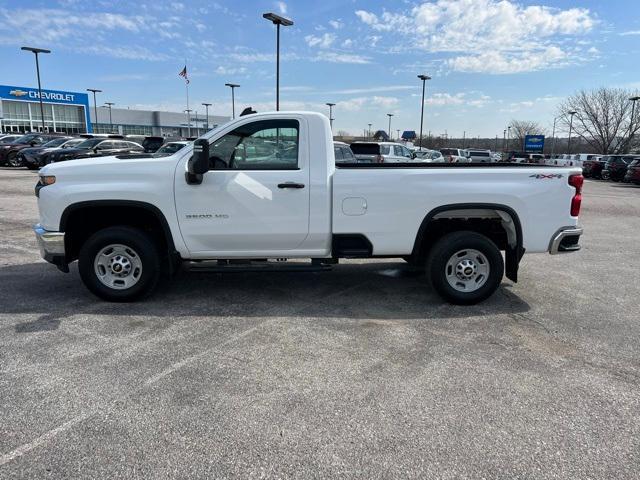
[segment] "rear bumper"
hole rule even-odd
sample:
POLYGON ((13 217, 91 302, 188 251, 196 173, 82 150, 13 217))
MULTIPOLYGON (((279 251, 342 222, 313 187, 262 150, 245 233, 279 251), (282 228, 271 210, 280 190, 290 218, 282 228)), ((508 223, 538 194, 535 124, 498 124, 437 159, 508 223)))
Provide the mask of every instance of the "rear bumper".
POLYGON ((567 253, 577 251, 581 249, 579 242, 580 237, 583 233, 583 229, 579 227, 563 227, 553 236, 550 242, 549 249, 549 254, 567 253))
POLYGON ((55 265, 62 271, 68 272, 68 264, 66 260, 65 243, 65 234, 61 232, 46 231, 40 224, 33 226, 34 233, 37 241, 41 256, 45 260, 55 265))

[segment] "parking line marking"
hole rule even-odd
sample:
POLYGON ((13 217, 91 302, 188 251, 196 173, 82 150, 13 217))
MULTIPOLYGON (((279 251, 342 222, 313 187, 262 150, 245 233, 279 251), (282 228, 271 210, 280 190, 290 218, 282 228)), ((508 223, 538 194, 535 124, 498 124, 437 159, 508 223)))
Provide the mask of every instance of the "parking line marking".
POLYGON ((0 466, 2 466, 38 447, 46 443, 59 434, 68 430, 97 413, 95 412, 88 413, 75 417, 61 425, 47 432, 28 443, 24 444, 10 452, 0 456, 0 466))

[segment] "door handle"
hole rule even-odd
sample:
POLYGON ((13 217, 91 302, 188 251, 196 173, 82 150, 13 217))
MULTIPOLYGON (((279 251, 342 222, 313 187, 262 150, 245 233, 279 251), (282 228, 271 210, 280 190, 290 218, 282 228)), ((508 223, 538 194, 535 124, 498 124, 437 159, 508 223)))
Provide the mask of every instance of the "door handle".
POLYGON ((301 183, 289 182, 284 182, 286 183, 281 183, 276 186, 281 189, 288 188, 301 189, 305 187, 305 185, 301 183))

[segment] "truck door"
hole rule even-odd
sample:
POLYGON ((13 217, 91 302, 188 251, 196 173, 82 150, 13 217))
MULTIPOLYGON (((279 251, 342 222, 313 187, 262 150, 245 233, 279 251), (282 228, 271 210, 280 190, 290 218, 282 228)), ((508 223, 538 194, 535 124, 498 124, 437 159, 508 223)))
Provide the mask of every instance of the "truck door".
POLYGON ((308 147, 308 133, 303 119, 272 119, 251 121, 249 117, 245 123, 214 139, 210 145, 210 168, 199 185, 187 184, 184 175, 176 175, 175 197, 178 219, 182 235, 189 251, 197 256, 222 255, 238 256, 294 250, 303 242, 309 233, 310 173, 308 147))

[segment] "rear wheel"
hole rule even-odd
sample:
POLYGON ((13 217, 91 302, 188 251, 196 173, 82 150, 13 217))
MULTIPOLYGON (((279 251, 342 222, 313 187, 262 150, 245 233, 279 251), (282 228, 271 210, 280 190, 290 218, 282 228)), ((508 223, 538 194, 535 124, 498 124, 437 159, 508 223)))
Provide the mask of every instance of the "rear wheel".
POLYGON ((160 256, 155 242, 145 233, 137 229, 126 227, 110 227, 94 233, 82 247, 79 254, 79 273, 88 290, 106 301, 123 302, 132 301, 148 295, 156 288, 160 275, 160 256))
POLYGON ((466 231, 461 231, 448 234, 444 236, 434 244, 428 256, 426 270, 433 288, 446 300, 453 304, 470 305, 483 301, 493 294, 500 285, 504 272, 504 262, 499 249, 489 238, 476 232, 466 231))

